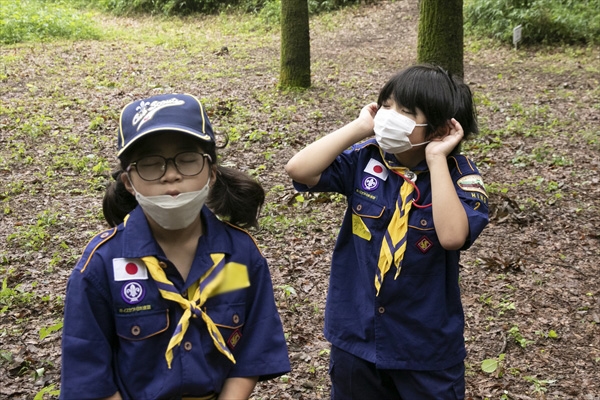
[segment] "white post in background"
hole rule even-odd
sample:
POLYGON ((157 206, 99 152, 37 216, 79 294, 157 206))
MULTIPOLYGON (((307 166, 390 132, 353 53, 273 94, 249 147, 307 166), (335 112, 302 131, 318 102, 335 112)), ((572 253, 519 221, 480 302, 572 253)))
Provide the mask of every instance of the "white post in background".
POLYGON ((522 35, 522 25, 519 25, 514 28, 513 29, 513 43, 515 47, 515 50, 517 50, 517 44, 521 41, 522 35))

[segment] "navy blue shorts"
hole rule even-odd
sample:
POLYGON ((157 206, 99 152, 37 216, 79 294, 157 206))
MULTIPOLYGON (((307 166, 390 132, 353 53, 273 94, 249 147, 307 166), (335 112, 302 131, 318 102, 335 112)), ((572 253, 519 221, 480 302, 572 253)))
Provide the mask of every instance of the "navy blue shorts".
POLYGON ((465 396, 465 368, 463 362, 445 370, 435 371, 392 370, 378 369, 371 363, 344 351, 332 345, 330 356, 331 400, 411 400, 415 399, 424 400, 428 399, 437 400, 462 400, 465 396))

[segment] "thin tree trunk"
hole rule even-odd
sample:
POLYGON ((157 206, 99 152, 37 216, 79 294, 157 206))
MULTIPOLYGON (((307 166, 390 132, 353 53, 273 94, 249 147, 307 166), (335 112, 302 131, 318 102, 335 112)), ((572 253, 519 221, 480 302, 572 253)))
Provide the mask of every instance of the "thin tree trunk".
POLYGON ((307 88, 311 86, 310 55, 310 42, 309 27, 308 4, 307 0, 281 0, 281 49, 280 80, 279 85, 283 88, 307 88))
POLYGON ((448 70, 454 74, 462 77, 464 73, 463 64, 464 51, 463 6, 463 0, 420 0, 420 16, 418 32, 417 61, 436 64, 448 70))

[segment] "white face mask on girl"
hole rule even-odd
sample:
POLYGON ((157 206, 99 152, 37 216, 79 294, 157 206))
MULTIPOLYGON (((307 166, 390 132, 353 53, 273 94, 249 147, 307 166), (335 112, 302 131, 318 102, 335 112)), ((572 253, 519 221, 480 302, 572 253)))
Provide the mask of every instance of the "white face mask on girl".
POLYGON ((411 134, 416 126, 427 126, 427 124, 418 124, 413 120, 391 109, 380 108, 377 112, 374 118, 374 129, 376 140, 380 147, 385 151, 389 153, 396 154, 409 150, 413 147, 428 144, 430 141, 412 145, 408 136, 411 134))
POLYGON ((210 179, 201 190, 192 192, 182 193, 176 196, 165 195, 151 196, 144 196, 137 191, 134 187, 136 200, 146 214, 160 226, 167 230, 174 230, 183 229, 189 226, 198 216, 208 196, 210 187, 210 179))

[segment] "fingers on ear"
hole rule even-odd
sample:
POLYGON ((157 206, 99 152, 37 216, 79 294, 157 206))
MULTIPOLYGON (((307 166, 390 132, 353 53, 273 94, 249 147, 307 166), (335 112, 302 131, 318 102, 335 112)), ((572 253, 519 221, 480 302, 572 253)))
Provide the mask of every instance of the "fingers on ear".
POLYGON ((453 128, 453 127, 449 121, 448 123, 439 127, 434 134, 435 139, 436 138, 442 138, 446 136, 450 133, 453 128))

